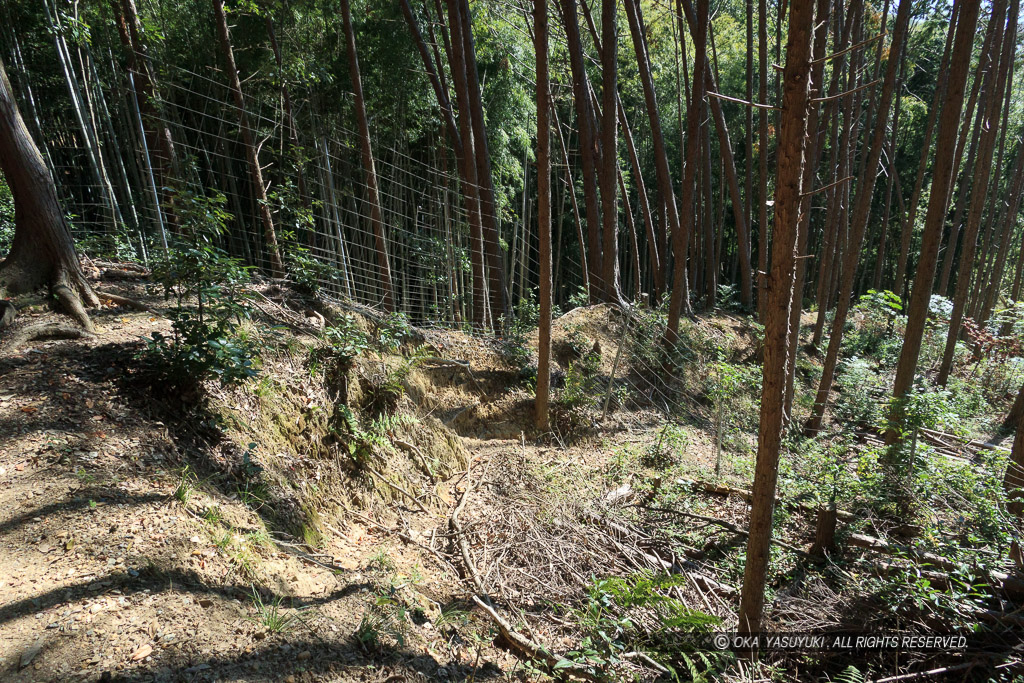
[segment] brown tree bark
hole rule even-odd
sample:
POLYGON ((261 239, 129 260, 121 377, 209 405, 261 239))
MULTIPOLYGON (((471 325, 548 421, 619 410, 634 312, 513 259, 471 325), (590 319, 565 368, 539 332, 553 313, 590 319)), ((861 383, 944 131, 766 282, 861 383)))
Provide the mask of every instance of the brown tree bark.
POLYGON ((765 350, 757 457, 752 494, 751 514, 739 614, 739 632, 760 633, 772 530, 773 513, 783 430, 788 347, 792 340, 790 325, 790 308, 793 304, 797 233, 801 203, 805 146, 807 136, 806 115, 810 97, 810 77, 814 4, 806 0, 793 0, 789 12, 789 25, 778 149, 778 162, 771 272, 765 280, 767 315, 765 322, 765 350))
POLYGON ((1002 232, 999 249, 987 287, 978 320, 983 322, 987 321, 994 309, 1003 279, 1010 240, 1015 233, 1017 214, 1019 210, 1024 189, 1024 149, 1019 148, 1015 168, 1008 185, 1010 192, 1007 203, 1003 203, 996 220, 996 225, 1002 226, 1002 232))
POLYGON ((588 245, 587 264, 589 274, 591 303, 604 300, 603 276, 604 268, 600 237, 600 215, 598 195, 598 159, 600 142, 596 137, 595 122, 596 118, 590 96, 590 85, 585 66, 584 55, 580 36, 576 0, 560 0, 561 13, 566 35, 567 48, 569 55, 573 94, 578 127, 588 245))
POLYGON ((350 8, 349 0, 341 0, 341 5, 345 35, 350 77, 354 98, 354 106, 360 138, 361 155, 366 187, 366 199, 370 209, 370 219, 375 245, 381 287, 383 294, 382 304, 386 311, 395 311, 395 305, 387 242, 384 230, 377 178, 367 117, 350 8))
MULTIPOLYGON (((461 63, 449 58, 459 110, 458 122, 450 99, 439 60, 437 65, 420 32, 408 0, 400 0, 403 14, 409 27, 436 97, 448 138, 457 162, 470 233, 471 246, 470 251, 473 297, 473 324, 482 330, 487 324, 486 273, 484 235, 480 206, 477 177, 472 129, 468 116, 468 98, 464 83, 466 70, 458 68, 461 63)), ((442 21, 443 17, 438 4, 438 19, 442 21)), ((449 47, 448 54, 453 53, 449 47)))
MULTIPOLYGON (((886 434, 886 443, 893 444, 900 439, 896 425, 901 423, 903 415, 901 400, 912 387, 920 351, 936 267, 948 200, 948 192, 953 172, 954 150, 952 145, 938 144, 933 167, 932 189, 925 220, 921 251, 908 308, 908 319, 893 389, 894 400, 889 412, 890 428, 886 434)), ((938 141, 951 140, 956 133, 962 109, 966 82, 979 10, 980 0, 962 0, 948 75, 948 81, 937 131, 938 141)))
POLYGON ((239 126, 246 155, 263 231, 270 272, 274 277, 284 277, 285 271, 278 245, 276 232, 263 178, 262 170, 245 106, 245 102, 235 61, 223 0, 212 0, 219 42, 226 67, 228 82, 239 115, 239 126))
MULTIPOLYGON (((764 323, 767 316, 767 294, 765 290, 769 255, 768 196, 768 157, 769 153, 768 110, 761 106, 758 111, 758 248, 757 289, 757 304, 758 320, 764 323)), ((767 15, 766 0, 758 0, 758 102, 764 105, 768 104, 768 70, 767 15)))
POLYGON ((536 64, 537 150, 537 196, 539 275, 539 297, 540 317, 538 331, 538 364, 535 409, 535 423, 538 430, 546 431, 549 426, 548 410, 550 378, 552 288, 551 283, 551 230, 550 185, 551 168, 550 155, 548 40, 547 0, 534 0, 534 24, 536 64))
MULTIPOLYGON (((450 13, 456 2, 459 6, 459 13, 462 23, 462 54, 460 58, 464 64, 467 79, 469 114, 472 124, 475 154, 473 158, 477 166, 477 175, 480 186, 480 208, 485 252, 488 266, 488 290, 492 317, 496 327, 499 315, 507 320, 511 314, 503 255, 501 251, 496 204, 488 143, 483 113, 482 94, 477 65, 470 10, 468 0, 448 0, 450 13)), ((453 55, 458 53, 453 40, 453 55)))
POLYGON ((935 291, 945 297, 947 289, 967 205, 967 200, 975 186, 974 177, 977 161, 978 147, 981 139, 982 125, 989 103, 993 96, 994 73, 998 68, 998 55, 1002 32, 1002 19, 1005 15, 1005 2, 994 6, 993 15, 988 25, 978 64, 957 141, 954 168, 954 178, 959 172, 960 182, 951 184, 950 191, 952 200, 954 194, 958 194, 955 211, 940 272, 938 285, 935 291), (968 138, 970 142, 966 167, 963 163, 968 138), (994 70, 992 66, 994 58, 997 62, 994 70), (971 123, 972 118, 976 119, 972 128, 971 123))
POLYGON ((1019 516, 1024 509, 1024 490, 1024 437, 1024 386, 1018 393, 1014 406, 1015 409, 1020 403, 1021 408, 1015 416, 1013 410, 1006 426, 1012 426, 1015 430, 1015 436, 1009 461, 1004 476, 1003 486, 1008 498, 1008 510, 1013 514, 1019 516))
MULTIPOLYGON (((1012 2, 1007 27, 998 26, 993 53, 1005 42, 1005 47, 987 87, 993 90, 988 95, 981 127, 981 135, 975 173, 972 177, 971 202, 963 238, 964 241, 946 343, 936 382, 941 386, 945 386, 951 373, 958 338, 970 287, 978 234, 987 197, 988 185, 999 126, 999 114, 1011 62, 1014 56, 1018 2, 1012 2)), ((993 21, 1002 22, 1006 11, 1006 1, 996 0, 993 21)))
MULTIPOLYGON (((819 132, 820 106, 813 103, 808 112, 806 149, 799 223, 797 239, 797 258, 794 282, 794 303, 790 311, 790 328, 794 338, 788 350, 786 387, 784 413, 787 424, 792 418, 792 407, 795 395, 796 362, 799 349, 800 318, 802 313, 803 294, 806 274, 814 182, 822 153, 823 134, 819 132)), ((813 54, 826 54, 832 0, 818 0, 813 49, 813 54)), ((820 59, 811 68, 811 97, 818 95, 823 87, 825 61, 820 59)))
POLYGON ((602 150, 599 175, 602 209, 602 287, 605 301, 618 303, 622 302, 618 253, 618 213, 617 195, 618 157, 617 76, 618 40, 616 30, 617 2, 602 2, 601 24, 602 42, 601 64, 602 68, 601 123, 600 136, 602 150))
MULTIPOLYGON (((740 190, 739 177, 736 169, 734 153, 720 99, 710 96, 706 102, 712 113, 723 163, 725 183, 729 192, 737 235, 737 243, 740 273, 740 299, 742 307, 749 308, 753 305, 753 290, 750 245, 751 239, 747 208, 740 190)), ((682 3, 691 34, 697 32, 696 19, 691 0, 684 0, 682 3)), ((711 67, 704 69, 704 86, 707 91, 717 92, 717 80, 711 67)), ((748 114, 752 117, 752 108, 748 107, 748 114)), ((752 180, 749 173, 746 181, 752 180)))
MULTIPOLYGON (((651 136, 659 191, 665 206, 669 231, 672 235, 675 264, 665 341, 670 344, 677 342, 679 318, 683 311, 690 315, 690 308, 686 276, 687 251, 690 233, 693 225, 693 213, 692 209, 697 155, 699 148, 698 136, 694 134, 688 139, 687 156, 688 167, 684 173, 682 197, 682 206, 686 208, 681 219, 674 195, 663 131, 660 120, 648 52, 641 7, 638 0, 626 0, 625 6, 638 64, 651 131, 651 136)), ((700 28, 695 36, 696 46, 695 66, 699 61, 702 71, 705 60, 703 36, 706 32, 707 18, 707 0, 698 0, 698 22, 700 28)), ((697 112, 692 111, 694 133, 699 123, 697 112)), ((695 92, 702 89, 695 86, 695 92)))
POLYGON ((13 196, 15 211, 15 234, 9 253, 0 265, 0 298, 30 292, 46 286, 69 314, 89 332, 94 329, 84 306, 97 306, 99 302, 82 272, 71 234, 56 194, 56 189, 38 148, 33 140, 17 106, 14 92, 3 64, 0 60, 0 168, 13 196))
POLYGON ((928 161, 934 130, 941 104, 944 99, 947 85, 949 60, 961 3, 955 3, 938 72, 938 80, 934 102, 929 111, 917 174, 905 219, 902 227, 899 252, 896 271, 891 287, 900 295, 904 290, 910 245, 926 174, 928 161))
POLYGON ((158 161, 154 166, 162 187, 168 184, 177 164, 176 153, 172 133, 164 118, 158 115, 157 83, 148 59, 148 47, 142 36, 142 28, 134 0, 110 0, 113 8, 120 39, 126 51, 129 70, 135 75, 135 95, 139 109, 145 121, 151 123, 145 130, 148 149, 153 150, 158 161))
POLYGON ((882 90, 878 98, 877 119, 874 125, 871 144, 858 181, 848 246, 842 266, 838 300, 822 371, 822 375, 806 431, 813 435, 819 430, 831 389, 846 321, 852 302, 853 290, 862 243, 868 222, 879 163, 886 138, 888 116, 900 64, 900 57, 911 16, 912 0, 900 0, 882 90))

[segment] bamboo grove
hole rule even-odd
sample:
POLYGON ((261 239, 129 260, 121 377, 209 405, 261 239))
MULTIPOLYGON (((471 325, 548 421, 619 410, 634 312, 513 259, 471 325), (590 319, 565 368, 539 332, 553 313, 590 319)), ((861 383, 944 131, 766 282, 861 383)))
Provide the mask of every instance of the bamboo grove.
MULTIPOLYGON (((952 299, 948 338, 936 382, 947 382, 961 330, 983 328, 996 311, 1020 299, 1024 271, 1020 203, 1024 189, 1023 100, 1018 71, 1020 3, 1016 0, 847 0, 715 0, 536 0, 114 0, 2 2, 0 51, 25 116, 81 244, 105 243, 145 260, 216 225, 210 240, 268 276, 311 280, 334 296, 406 314, 412 322, 498 332, 525 309, 539 303, 542 318, 582 301, 663 310, 665 343, 674 343, 681 318, 725 304, 755 314, 764 326, 764 380, 745 587, 764 583, 779 455, 792 410, 801 313, 814 310, 813 343, 823 353, 823 371, 805 431, 821 430, 852 305, 864 292, 889 290, 906 303, 907 328, 892 395, 900 398, 913 387, 930 300, 935 294, 952 299)), ((758 631, 764 591, 744 590, 740 627, 758 631)), ((537 401, 547 401, 545 371, 537 401)))

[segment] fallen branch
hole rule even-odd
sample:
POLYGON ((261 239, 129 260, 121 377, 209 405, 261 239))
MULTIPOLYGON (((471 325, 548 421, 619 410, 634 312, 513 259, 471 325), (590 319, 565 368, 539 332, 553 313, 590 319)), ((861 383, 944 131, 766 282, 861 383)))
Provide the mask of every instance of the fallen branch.
POLYGON ((849 534, 847 541, 850 545, 863 548, 890 555, 901 553, 905 553, 915 559, 948 571, 956 569, 957 565, 953 561, 930 552, 922 551, 889 542, 885 540, 857 533, 849 534))
POLYGON ((567 660, 551 653, 547 648, 533 641, 516 631, 485 599, 487 592, 472 559, 468 543, 462 530, 459 518, 473 486, 468 482, 469 470, 466 471, 467 484, 459 501, 449 518, 449 525, 457 541, 467 573, 477 593, 472 596, 474 603, 482 609, 497 627, 502 636, 516 652, 529 659, 542 661, 554 671, 590 681, 599 681, 597 677, 567 660))
POLYGON ((419 448, 412 444, 392 436, 391 440, 394 445, 416 456, 421 465, 433 484, 437 483, 436 477, 430 468, 423 453, 419 448))
POLYGON ((563 658, 553 654, 545 647, 532 641, 513 629, 510 623, 502 617, 478 595, 473 595, 472 599, 490 618, 498 628, 500 633, 513 648, 522 655, 531 659, 542 661, 554 671, 589 681, 600 681, 598 677, 563 658))
POLYGON ((894 683, 901 681, 914 680, 927 677, 931 677, 972 668, 977 664, 973 661, 952 666, 942 667, 924 671, 904 674, 877 679, 867 682, 870 683, 894 683))
MULTIPOLYGON (((735 495, 742 498, 749 503, 753 497, 752 491, 699 480, 689 480, 681 479, 678 483, 688 484, 693 488, 717 495, 735 495)), ((819 507, 802 503, 794 503, 785 501, 782 497, 776 496, 775 503, 785 505, 789 508, 800 510, 804 512, 816 515, 819 507)), ((853 513, 839 510, 836 517, 843 521, 850 521, 856 517, 853 513)))
POLYGON ((387 479, 384 475, 368 465, 364 465, 364 468, 383 483, 410 499, 417 507, 421 511, 429 514, 429 512, 418 499, 405 489, 387 479))
MULTIPOLYGON (((730 522, 717 518, 666 508, 651 506, 643 504, 633 504, 633 507, 640 507, 647 510, 680 516, 706 522, 710 524, 714 524, 734 533, 744 536, 749 536, 749 531, 730 522)), ((771 543, 805 557, 809 556, 807 552, 797 547, 773 537, 771 537, 771 543)))
POLYGON ((114 268, 103 268, 101 274, 101 279, 105 281, 128 280, 138 280, 148 278, 150 274, 146 272, 114 268))
MULTIPOLYGON (((673 555, 672 561, 668 561, 652 552, 647 552, 639 548, 635 548, 634 552, 645 560, 649 565, 666 572, 689 576, 702 590, 714 593, 732 600, 739 600, 739 591, 733 587, 718 582, 700 573, 686 569, 673 555)), ((631 539, 635 544, 635 539, 650 540, 648 537, 637 531, 607 519, 602 518, 593 513, 585 513, 588 519, 611 530, 615 534, 609 534, 611 542, 625 555, 630 551, 618 541, 617 537, 623 539, 631 539)))
POLYGON ((464 478, 468 481, 460 499, 449 518, 449 526, 456 539, 468 574, 476 590, 483 595, 487 593, 473 561, 469 547, 459 521, 459 517, 465 505, 472 487, 469 478, 469 472, 472 467, 471 461, 464 478))

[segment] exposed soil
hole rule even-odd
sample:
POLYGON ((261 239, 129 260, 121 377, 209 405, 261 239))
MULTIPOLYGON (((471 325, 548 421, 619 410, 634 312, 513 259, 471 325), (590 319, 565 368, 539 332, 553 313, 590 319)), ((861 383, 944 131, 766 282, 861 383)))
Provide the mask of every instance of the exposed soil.
MULTIPOLYGON (((396 434, 414 443, 436 468, 434 486, 409 458, 381 463, 382 476, 413 489, 417 504, 378 478, 341 472, 322 460, 323 418, 312 407, 329 408, 329 399, 303 366, 302 357, 313 338, 297 336, 294 352, 270 353, 259 385, 231 392, 211 385, 203 402, 165 394, 132 371, 145 338, 170 326, 162 316, 109 306, 95 313, 99 336, 86 340, 34 342, 0 357, 0 675, 5 681, 108 680, 372 681, 489 679, 523 675, 521 660, 492 643, 493 625, 465 600, 468 592, 454 565, 446 519, 469 485, 474 487, 462 518, 484 578, 497 596, 514 598, 546 591, 552 600, 578 598, 582 583, 559 574, 576 557, 536 572, 523 548, 545 549, 523 536, 496 555, 489 543, 536 529, 541 508, 578 509, 605 493, 598 482, 612 452, 623 444, 651 440, 642 412, 628 416, 629 430, 563 448, 529 435, 531 400, 494 348, 496 343, 455 332, 427 331, 426 339, 437 358, 417 367, 406 382, 405 408, 418 422, 396 434), (246 503, 233 478, 248 438, 260 443, 252 458, 264 468, 275 495, 265 504, 246 503), (274 606, 287 622, 278 633, 265 616, 274 606), (370 625, 379 642, 359 642, 360 625, 370 625), (588 486, 574 489, 564 478, 584 472, 588 486), (554 495, 552 504, 530 506, 542 490, 554 495), (514 517, 506 514, 512 503, 528 503, 514 517)), ((609 311, 600 306, 566 315, 555 330, 558 344, 568 323, 579 325, 602 347, 602 370, 609 373, 617 326, 609 311)), ((530 632, 556 649, 572 646, 571 635, 550 621, 530 632)), ((578 565, 576 575, 584 581, 604 570, 600 546, 588 566, 578 565)), ((21 312, 18 327, 49 321, 54 314, 40 309, 21 312)), ((158 307, 164 303, 139 286, 122 291, 158 307)), ((694 444, 694 457, 711 450, 694 444)), ((559 541, 547 525, 547 542, 559 541)))

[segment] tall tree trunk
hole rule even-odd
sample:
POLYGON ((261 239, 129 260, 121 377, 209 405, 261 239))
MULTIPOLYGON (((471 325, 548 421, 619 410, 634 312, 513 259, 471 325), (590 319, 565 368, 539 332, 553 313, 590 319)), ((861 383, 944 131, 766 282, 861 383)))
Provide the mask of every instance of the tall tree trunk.
POLYGON ((549 425, 548 414, 550 375, 552 287, 550 184, 551 171, 550 152, 548 42, 547 0, 534 0, 534 17, 536 73, 537 141, 537 206, 539 249, 539 296, 540 316, 538 332, 538 365, 535 410, 535 423, 539 430, 546 431, 549 425))
POLYGON ((739 611, 739 632, 760 633, 772 530, 779 457, 783 433, 788 347, 792 340, 790 325, 790 308, 793 304, 797 233, 802 190, 805 144, 807 137, 806 117, 809 99, 814 4, 803 0, 794 0, 790 10, 779 140, 772 265, 763 292, 766 296, 765 347, 758 445, 744 574, 739 611))
POLYGON ((395 311, 395 305, 390 264, 380 202, 377 177, 364 99, 349 0, 341 0, 341 4, 349 65, 349 71, 354 97, 354 105, 360 138, 361 155, 366 187, 366 197, 370 210, 370 220, 374 237, 381 286, 383 293, 382 305, 388 311, 395 311))
MULTIPOLYGON (((768 111, 765 107, 759 107, 758 114, 758 257, 757 282, 757 304, 758 320, 764 324, 767 314, 767 294, 765 290, 768 267, 769 246, 768 237, 768 156, 769 152, 768 111)), ((768 92, 768 68, 767 17, 766 0, 758 0, 758 102, 767 106, 768 92)))
POLYGON ((852 303, 853 289, 864 235, 868 224, 879 163, 886 138, 888 116, 898 74, 903 44, 909 26, 913 0, 900 0, 884 80, 877 107, 877 119, 874 124, 871 144, 858 181, 847 252, 842 266, 838 300, 818 390, 807 429, 810 434, 816 434, 820 428, 833 380, 846 320, 852 303))
MULTIPOLYGON (((625 0, 624 4, 633 41, 651 130, 651 137, 659 191, 666 210, 668 226, 672 235, 675 260, 673 284, 670 300, 668 328, 666 332, 666 341, 673 345, 677 339, 679 317, 684 310, 689 314, 689 304, 686 283, 686 255, 689 233, 683 226, 684 220, 692 231, 692 216, 693 176, 689 185, 684 182, 682 203, 686 208, 685 217, 681 220, 676 203, 668 163, 667 151, 659 114, 643 24, 642 11, 638 0, 625 0)), ((698 0, 699 12, 705 12, 704 20, 706 24, 706 0, 698 0)), ((695 136, 688 141, 691 146, 696 146, 698 142, 695 136)), ((695 158, 689 173, 696 165, 695 158)))
POLYGON ((618 172, 617 135, 618 131, 617 104, 617 73, 618 43, 616 28, 617 2, 602 2, 602 52, 601 147, 602 151, 599 178, 601 190, 602 214, 602 232, 603 288, 606 302, 622 302, 617 238, 618 234, 617 178, 618 172))
POLYGON ((995 224, 1001 226, 1003 231, 1000 242, 1000 246, 986 292, 978 320, 984 322, 988 320, 996 304, 1004 274, 1010 239, 1015 233, 1017 214, 1019 210, 1024 189, 1024 148, 1018 148, 1014 171, 1009 182, 1008 188, 1010 192, 1008 202, 1003 204, 995 224))
POLYGON ((595 116, 590 95, 590 85, 586 70, 577 14, 576 0, 560 0, 560 5, 571 69, 573 96, 576 110, 578 127, 588 244, 587 265, 589 272, 591 302, 604 301, 603 274, 604 270, 599 228, 601 224, 598 200, 598 148, 600 143, 596 136, 594 125, 595 116))
POLYGON ((17 106, 14 91, 7 76, 4 64, 0 60, 0 168, 13 196, 15 212, 15 235, 9 252, 0 266, 0 298, 28 292, 47 286, 68 313, 90 332, 94 328, 82 304, 94 306, 100 303, 82 273, 71 234, 58 200, 54 183, 17 106))
POLYGON ((944 100, 948 79, 948 70, 950 55, 961 3, 957 2, 954 6, 939 68, 934 102, 929 111, 915 183, 901 232, 900 247, 895 276, 892 282, 892 288, 900 295, 904 290, 910 246, 926 174, 933 135, 941 104, 944 100))
POLYGON ((264 235, 264 246, 269 260, 270 272, 274 277, 284 277, 285 271, 278 245, 277 237, 257 150, 245 108, 245 102, 235 61, 223 0, 212 0, 220 47, 225 61, 229 87, 238 110, 239 124, 259 213, 264 235))
MULTIPOLYGON (((790 327, 793 337, 788 352, 786 389, 784 407, 785 420, 788 424, 792 418, 792 407, 795 395, 796 363, 799 346, 800 319, 802 312, 803 295, 808 256, 807 252, 811 223, 811 211, 813 195, 813 187, 822 152, 821 141, 824 135, 819 132, 820 106, 812 103, 807 116, 807 136, 800 213, 797 237, 797 258, 794 282, 794 298, 790 313, 790 327)), ((812 51, 816 55, 824 55, 827 49, 832 0, 818 0, 816 26, 812 51)), ((811 72, 811 96, 819 95, 822 88, 825 70, 825 60, 818 60, 813 64, 811 72)))
MULTIPOLYGON (((453 77, 459 112, 457 121, 444 79, 439 57, 436 63, 420 32, 408 0, 400 0, 401 7, 435 94, 448 137, 457 162, 470 233, 470 254, 472 277, 472 293, 473 323, 482 330, 487 324, 486 275, 484 233, 481 214, 472 131, 468 111, 468 96, 464 82, 466 77, 464 66, 459 68, 462 63, 453 58, 448 59, 453 77)), ((453 55, 449 40, 445 37, 447 54, 453 55)), ((438 20, 444 20, 439 1, 437 6, 438 20)))
POLYGON ((490 299, 491 314, 496 323, 498 316, 508 319, 512 312, 510 306, 503 258, 501 252, 497 213, 488 142, 484 121, 482 99, 482 89, 479 81, 470 10, 468 0, 448 0, 450 10, 453 3, 459 2, 459 15, 462 21, 462 56, 467 78, 469 113, 473 128, 475 157, 478 181, 480 185, 480 209, 485 251, 488 267, 488 287, 490 299))
MULTIPOLYGON (((1007 28, 998 27, 993 52, 1005 43, 1001 56, 986 88, 990 90, 981 125, 982 130, 976 167, 977 171, 972 177, 971 202, 966 225, 962 252, 946 343, 936 382, 941 386, 946 386, 952 368, 957 340, 959 336, 970 285, 978 234, 987 197, 988 184, 999 126, 999 115, 1015 46, 1018 2, 1012 0, 1007 28)), ((1002 22, 1006 11, 1006 1, 996 0, 993 21, 1002 22)))
POLYGON ((989 101, 993 96, 994 71, 992 63, 998 56, 1002 31, 1002 19, 1005 15, 1005 3, 1000 3, 989 22, 978 65, 957 142, 954 166, 954 178, 962 167, 966 141, 970 137, 970 146, 967 156, 968 162, 960 175, 961 181, 950 186, 951 200, 955 189, 959 189, 953 220, 936 292, 944 296, 948 290, 948 285, 968 198, 974 185, 973 177, 977 162, 977 149, 980 142, 982 127, 989 101), (970 126, 972 117, 976 117, 974 126, 970 126))
MULTIPOLYGON (((913 385, 926 321, 948 201, 948 191, 953 173, 954 150, 952 145, 938 144, 933 167, 932 189, 925 220, 921 251, 908 308, 908 319, 893 389, 894 400, 889 412, 890 428, 886 434, 886 443, 893 444, 899 440, 898 426, 903 420, 902 400, 913 385)), ((951 140, 956 133, 963 105, 964 93, 981 0, 961 0, 947 86, 938 125, 937 136, 938 141, 951 140)))
MULTIPOLYGON (((740 191, 739 179, 728 129, 720 100, 711 96, 707 101, 713 116, 725 173, 724 181, 728 188, 736 229, 740 271, 740 299, 743 306, 748 309, 753 304, 750 244, 751 241, 747 209, 740 191)), ((697 31, 696 19, 691 0, 683 0, 682 4, 692 35, 697 31)), ((717 81, 713 69, 709 67, 704 69, 704 86, 707 91, 717 92, 717 81)), ((748 106, 748 116, 752 116, 752 109, 748 106)), ((748 184, 751 179, 748 173, 748 184)))

